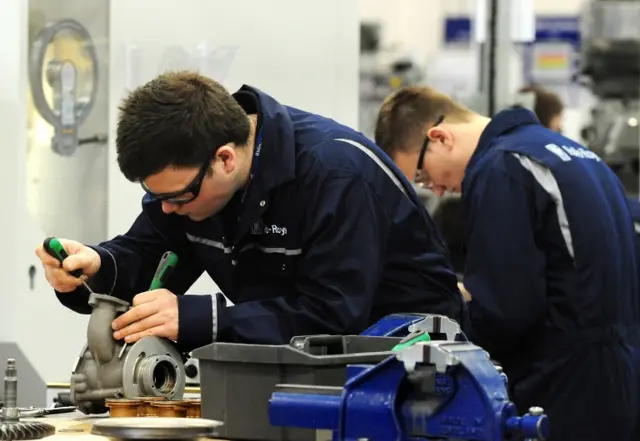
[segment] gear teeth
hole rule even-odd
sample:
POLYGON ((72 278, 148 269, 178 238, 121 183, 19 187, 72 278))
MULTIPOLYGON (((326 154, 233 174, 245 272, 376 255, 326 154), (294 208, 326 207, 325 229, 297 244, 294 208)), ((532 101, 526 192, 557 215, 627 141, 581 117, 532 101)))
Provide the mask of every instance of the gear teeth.
POLYGON ((55 427, 49 424, 38 422, 17 422, 15 423, 2 423, 0 426, 0 441, 10 441, 33 440, 40 439, 55 434, 55 427))

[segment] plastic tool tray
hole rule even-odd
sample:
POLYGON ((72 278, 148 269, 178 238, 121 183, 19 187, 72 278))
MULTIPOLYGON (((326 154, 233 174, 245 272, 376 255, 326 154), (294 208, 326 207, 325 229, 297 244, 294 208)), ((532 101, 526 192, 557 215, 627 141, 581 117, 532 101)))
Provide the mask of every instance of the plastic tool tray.
POLYGON ((346 380, 346 366, 352 364, 374 364, 391 355, 391 349, 402 339, 392 337, 342 336, 309 336, 294 338, 289 345, 262 345, 215 343, 196 350, 192 355, 199 360, 201 386, 202 418, 225 421, 218 434, 223 438, 237 440, 281 441, 316 441, 315 430, 271 427, 268 416, 268 404, 277 384, 309 384, 325 386, 343 386, 346 380))

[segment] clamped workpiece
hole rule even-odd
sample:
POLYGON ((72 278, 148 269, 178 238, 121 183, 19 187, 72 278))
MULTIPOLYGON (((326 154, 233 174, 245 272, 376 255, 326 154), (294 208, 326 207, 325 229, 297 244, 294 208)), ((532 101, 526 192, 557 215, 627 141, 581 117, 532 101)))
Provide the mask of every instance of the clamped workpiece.
POLYGON ((372 441, 436 439, 449 440, 502 441, 517 436, 530 440, 545 440, 549 433, 549 421, 541 408, 532 408, 523 416, 518 416, 515 406, 508 398, 505 376, 495 367, 484 350, 468 342, 444 341, 419 341, 412 345, 398 349, 396 354, 375 365, 356 365, 348 367, 348 379, 344 387, 303 386, 299 385, 278 385, 270 401, 269 414, 271 424, 275 426, 331 430, 335 441, 353 441, 361 439, 372 441))
MULTIPOLYGON (((165 338, 154 336, 147 336, 130 345, 121 340, 117 342, 113 337, 112 321, 130 308, 130 303, 115 296, 95 293, 85 279, 81 270, 72 270, 68 274, 80 279, 89 293, 88 303, 92 310, 87 329, 87 342, 82 350, 71 375, 70 400, 84 414, 99 414, 107 411, 106 399, 117 398, 160 397, 179 400, 183 395, 186 381, 183 357, 172 342, 165 338)), ((149 291, 161 288, 178 263, 178 256, 168 250, 162 257, 150 285, 149 291)), ((42 247, 62 264, 69 256, 61 241, 54 237, 49 237, 44 242, 42 247)))

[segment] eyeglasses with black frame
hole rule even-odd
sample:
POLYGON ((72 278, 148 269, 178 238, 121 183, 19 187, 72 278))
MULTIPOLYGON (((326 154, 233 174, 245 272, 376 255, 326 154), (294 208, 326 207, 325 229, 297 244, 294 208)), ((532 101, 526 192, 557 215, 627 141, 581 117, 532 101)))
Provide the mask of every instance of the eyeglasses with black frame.
MULTIPOLYGON (((428 173, 423 169, 424 163, 424 158, 426 154, 430 139, 427 132, 418 158, 416 171, 414 179, 414 183, 422 187, 425 187, 429 185, 429 181, 430 179, 428 173)), ((446 116, 442 115, 436 121, 436 123, 432 126, 435 127, 442 123, 445 117, 446 116)))
POLYGON ((203 180, 206 175, 211 163, 211 159, 207 159, 200 168, 198 173, 192 181, 183 189, 175 192, 167 193, 155 193, 149 190, 147 186, 142 181, 141 185, 145 192, 155 199, 177 205, 183 205, 191 202, 197 198, 199 194, 203 180))

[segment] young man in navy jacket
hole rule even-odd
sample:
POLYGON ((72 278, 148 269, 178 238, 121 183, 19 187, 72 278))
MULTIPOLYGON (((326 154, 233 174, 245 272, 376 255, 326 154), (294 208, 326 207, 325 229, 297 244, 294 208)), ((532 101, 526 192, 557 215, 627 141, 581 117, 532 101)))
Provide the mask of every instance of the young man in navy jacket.
POLYGON ((533 113, 525 109, 507 110, 491 119, 478 115, 429 87, 402 89, 388 98, 381 108, 376 129, 376 143, 393 158, 406 175, 441 195, 446 191, 461 192, 465 210, 467 251, 463 282, 466 289, 471 325, 469 337, 501 363, 509 379, 509 392, 521 413, 531 406, 542 406, 550 419, 552 440, 638 440, 632 431, 638 419, 638 367, 634 365, 639 329, 637 258, 634 227, 622 186, 612 171, 592 152, 541 125, 533 113))
POLYGON ((131 93, 121 106, 116 138, 118 166, 129 181, 140 182, 146 192, 139 217, 128 232, 92 248, 68 239, 61 241, 70 255, 61 266, 40 247, 36 250, 45 267, 48 279, 63 304, 79 313, 89 313, 88 292, 68 271, 81 268, 93 291, 115 295, 133 303, 134 307, 113 322, 114 337, 131 343, 149 334, 173 339, 184 352, 214 341, 283 344, 298 334, 357 334, 387 314, 399 312, 423 312, 443 314, 459 321, 463 305, 443 241, 406 178, 377 146, 359 133, 329 119, 278 103, 273 97, 246 85, 232 96, 217 82, 193 73, 183 72, 162 75, 131 93), (180 262, 163 289, 147 291, 159 261, 166 250, 177 252, 180 262), (235 305, 227 307, 223 295, 183 295, 203 272, 207 273, 235 305))

